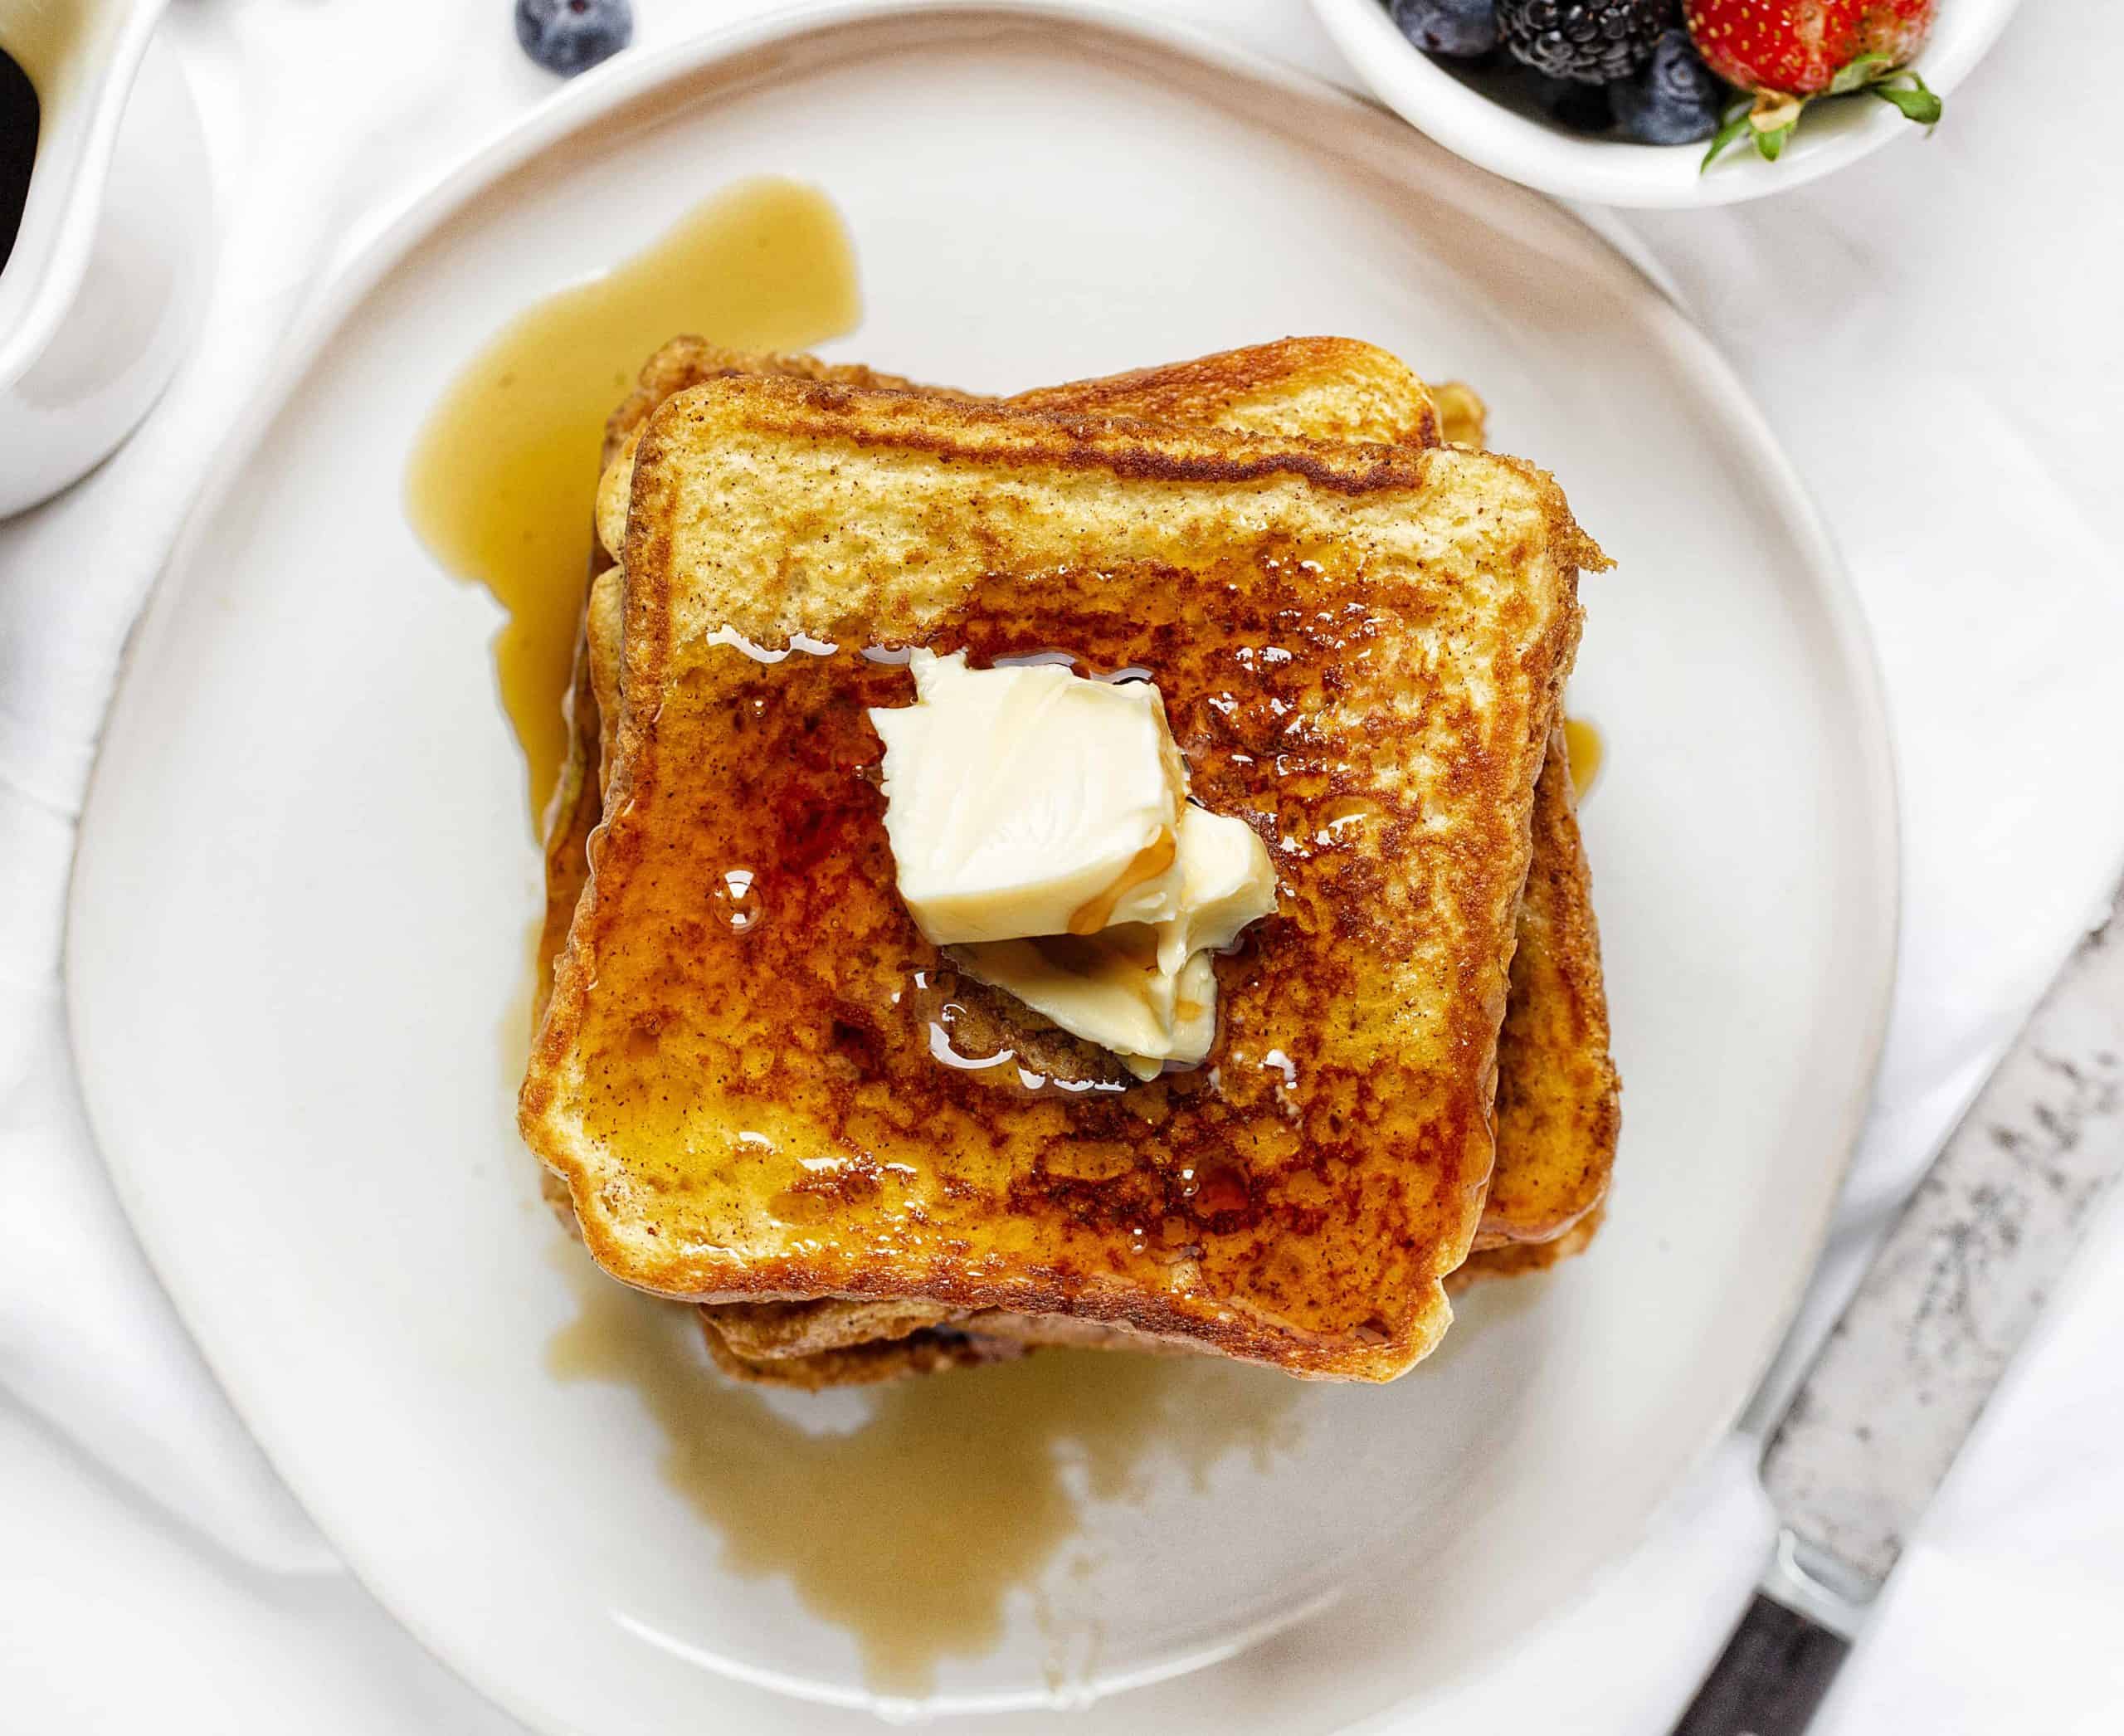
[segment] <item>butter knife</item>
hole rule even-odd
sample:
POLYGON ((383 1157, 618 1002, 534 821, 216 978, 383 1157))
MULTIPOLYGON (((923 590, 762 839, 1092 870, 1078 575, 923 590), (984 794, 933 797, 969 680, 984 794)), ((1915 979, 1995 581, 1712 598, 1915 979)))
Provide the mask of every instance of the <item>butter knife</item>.
POLYGON ((2078 948, 1906 1206, 1776 1427, 1761 1460, 1761 1476, 1781 1524, 1772 1558, 1734 1635, 1674 1730, 1673 1736, 1796 1736, 1806 1729, 1912 1533, 2078 1243, 2104 1189, 2124 1165, 2124 886, 2103 922, 2078 948))

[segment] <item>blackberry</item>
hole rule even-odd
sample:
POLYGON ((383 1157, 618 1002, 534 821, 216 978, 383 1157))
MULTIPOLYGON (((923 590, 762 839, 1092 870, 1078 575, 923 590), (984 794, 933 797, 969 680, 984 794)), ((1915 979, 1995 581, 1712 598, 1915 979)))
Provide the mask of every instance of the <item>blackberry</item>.
POLYGON ((1497 12, 1503 42, 1512 55, 1538 72, 1586 85, 1606 85, 1631 77, 1647 63, 1663 32, 1677 22, 1677 0, 1498 0, 1497 12))

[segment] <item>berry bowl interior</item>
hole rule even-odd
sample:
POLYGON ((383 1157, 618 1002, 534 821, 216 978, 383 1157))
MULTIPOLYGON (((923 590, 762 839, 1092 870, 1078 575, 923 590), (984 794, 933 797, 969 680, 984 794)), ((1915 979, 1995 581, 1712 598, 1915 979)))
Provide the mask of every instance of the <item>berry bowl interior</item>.
MULTIPOLYGON (((1552 196, 1627 207, 1682 207, 1735 203, 1798 187, 1850 163, 1897 139, 1923 133, 1886 102, 1854 96, 1812 105, 1776 162, 1764 161, 1740 143, 1704 171, 1703 144, 1651 145, 1576 131, 1540 111, 1527 80, 1494 76, 1425 54, 1403 35, 1382 0, 1311 0, 1318 17, 1363 82, 1377 98, 1429 136, 1477 165, 1552 196)), ((1940 0, 1936 18, 1916 68, 1935 92, 1946 97, 1973 70, 2005 27, 2019 0, 1940 0)))

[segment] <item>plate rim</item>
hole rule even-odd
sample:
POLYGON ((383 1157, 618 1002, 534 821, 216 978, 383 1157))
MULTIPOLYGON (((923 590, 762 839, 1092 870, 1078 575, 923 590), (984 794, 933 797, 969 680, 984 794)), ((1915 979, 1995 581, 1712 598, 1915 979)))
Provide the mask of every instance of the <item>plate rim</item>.
MULTIPOLYGON (((1040 24, 1164 53, 1264 90, 1387 114, 1374 98, 1183 22, 1133 12, 1116 0, 797 0, 797 3, 608 61, 475 140, 427 180, 377 211, 328 266, 229 425, 128 635, 80 811, 66 895, 61 963, 68 1051, 95 1151, 158 1281, 225 1397, 279 1477, 358 1582, 404 1631, 460 1681, 537 1732, 572 1736, 572 1729, 489 1671, 484 1656, 460 1652, 387 1589, 392 1577, 320 1519, 289 1464, 302 1456, 260 1427, 256 1407, 231 1382, 161 1251, 164 1224, 105 1135, 85 1056, 95 1044, 80 1019, 85 863, 95 845, 113 722, 129 703, 139 655, 154 623, 173 609, 201 544, 241 481, 246 462, 323 352, 392 271, 480 193, 608 114, 762 48, 867 27, 1040 24)), ((1835 671, 1861 726, 1854 755, 1868 825, 1853 834, 1866 848, 1868 930, 1885 934, 1864 991, 1863 1059, 1834 1114, 1836 1158, 1807 1234, 1790 1240, 1776 1309, 1767 1312, 1752 1354, 1736 1360, 1704 1428, 1675 1455, 1677 1490, 1733 1431, 1788 1337, 1824 1251, 1875 1091, 1897 975, 1902 915, 1902 826, 1893 744, 1876 645, 1836 544, 1792 461, 1732 367, 1647 267, 1595 223, 1537 190, 1502 183, 1513 196, 1547 204, 1646 286, 1649 317, 1662 320, 1700 391, 1751 451, 1766 500, 1790 533, 1834 646, 1835 671)), ((1643 1513, 1600 1526, 1576 1575, 1542 1590, 1533 1621, 1550 1621, 1611 1574, 1674 1500, 1672 1491, 1643 1513)), ((1118 1677, 1100 1695, 1104 1699, 1220 1662, 1234 1653, 1222 1646, 1118 1677)), ((1503 1634, 1430 1685, 1435 1693, 1495 1665, 1514 1636, 1503 1634)), ((1419 1704, 1406 1695, 1360 1722, 1419 1704)), ((1472 175, 1489 172, 1458 158, 1472 175)))

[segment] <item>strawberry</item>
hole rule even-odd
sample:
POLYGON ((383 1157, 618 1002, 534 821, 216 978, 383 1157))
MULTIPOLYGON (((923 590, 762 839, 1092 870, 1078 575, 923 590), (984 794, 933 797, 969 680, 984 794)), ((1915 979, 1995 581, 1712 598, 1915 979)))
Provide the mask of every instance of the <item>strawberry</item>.
POLYGON ((1746 94, 1735 104, 1706 154, 1706 167, 1745 133, 1766 159, 1777 158, 1808 100, 1863 90, 1890 103, 1908 118, 1930 126, 1940 118, 1941 102, 1908 66, 1928 35, 1937 0, 1685 0, 1684 21, 1698 50, 1714 72, 1746 94))

